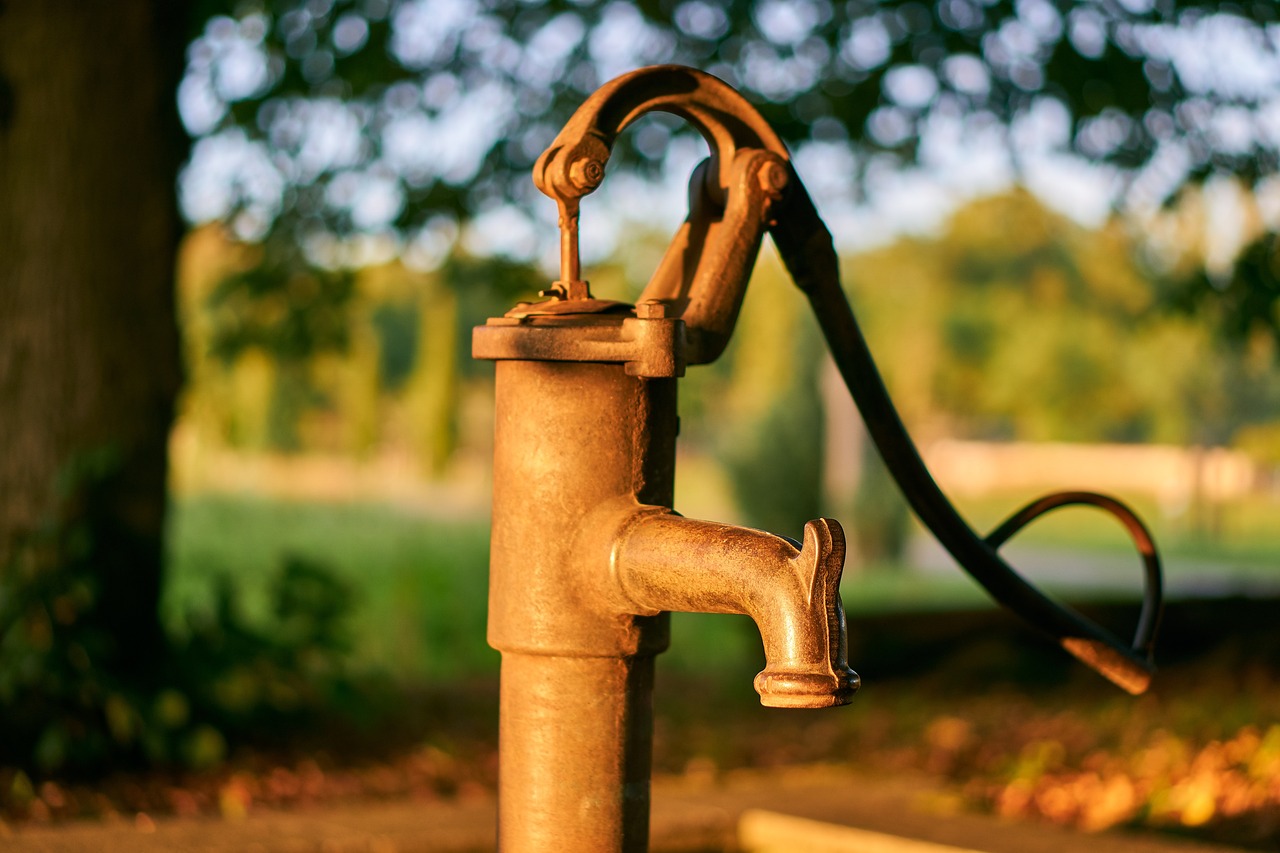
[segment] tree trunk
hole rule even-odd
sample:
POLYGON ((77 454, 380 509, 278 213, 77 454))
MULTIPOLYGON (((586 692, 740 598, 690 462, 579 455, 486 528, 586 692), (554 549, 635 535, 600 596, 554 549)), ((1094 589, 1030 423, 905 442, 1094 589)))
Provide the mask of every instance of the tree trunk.
POLYGON ((184 145, 174 103, 186 33, 172 0, 4 0, 0 5, 0 571, 5 571, 23 538, 40 528, 87 533, 88 559, 99 589, 93 617, 113 638, 118 660, 131 666, 156 657, 168 438, 180 373, 173 286, 176 246, 181 231, 173 188, 184 145))
POLYGON ((457 296, 438 276, 428 276, 419 307, 419 320, 416 362, 408 389, 419 462, 424 471, 433 478, 442 476, 457 447, 458 373, 458 342, 459 308, 457 296))

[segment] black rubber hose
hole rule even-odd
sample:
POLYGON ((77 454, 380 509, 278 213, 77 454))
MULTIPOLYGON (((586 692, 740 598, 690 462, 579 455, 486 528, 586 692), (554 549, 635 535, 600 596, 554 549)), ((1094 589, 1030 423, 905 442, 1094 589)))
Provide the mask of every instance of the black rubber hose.
POLYGON ((1153 658, 1155 640, 1162 616, 1163 588, 1160 559, 1154 540, 1145 525, 1133 510, 1123 503, 1111 496, 1085 491, 1064 491, 1041 497, 1027 504, 1004 521, 985 537, 987 544, 996 549, 1033 521, 1051 511, 1068 506, 1092 506, 1107 512, 1125 527, 1142 559, 1144 567, 1144 595, 1132 649, 1144 652, 1149 660, 1153 658))
POLYGON ((1144 612, 1149 611, 1135 649, 1127 646, 1108 631, 1049 598, 1025 580, 999 555, 994 545, 976 534, 938 487, 896 411, 840 282, 838 260, 830 235, 793 169, 790 184, 770 231, 788 271, 809 300, 835 362, 867 426, 868 432, 912 510, 956 561, 1000 603, 1056 639, 1070 653, 1130 693, 1141 693, 1148 687, 1155 668, 1151 653, 1162 604, 1159 562, 1152 545, 1154 576, 1149 570, 1144 612))

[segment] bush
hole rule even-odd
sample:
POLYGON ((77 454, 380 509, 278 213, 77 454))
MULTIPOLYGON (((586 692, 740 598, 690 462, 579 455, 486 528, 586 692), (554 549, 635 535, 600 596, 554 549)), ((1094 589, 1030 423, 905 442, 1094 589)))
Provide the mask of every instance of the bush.
POLYGON ((123 765, 176 765, 200 769, 221 762, 233 740, 290 724, 330 703, 347 685, 342 662, 348 646, 344 625, 351 606, 351 592, 319 564, 286 557, 272 590, 277 629, 269 635, 246 628, 229 583, 222 583, 214 615, 192 621, 194 628, 184 641, 169 638, 150 661, 122 660, 113 653, 113 640, 97 617, 102 595, 84 526, 40 530, 17 545, 7 565, 0 567, 0 721, 7 735, 0 741, 0 762, 37 774, 62 773, 92 774, 123 765))

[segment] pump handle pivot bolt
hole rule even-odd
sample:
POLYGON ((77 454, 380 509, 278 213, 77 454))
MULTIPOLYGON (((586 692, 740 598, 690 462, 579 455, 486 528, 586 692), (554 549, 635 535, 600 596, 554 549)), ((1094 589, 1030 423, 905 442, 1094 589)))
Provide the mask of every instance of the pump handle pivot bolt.
POLYGON ((570 165, 569 175, 570 181, 575 188, 585 193, 589 193, 598 188, 604 178, 604 166, 598 159, 587 157, 583 157, 576 160, 570 165))
POLYGON ((782 164, 775 160, 769 160, 762 164, 757 176, 761 188, 771 201, 775 201, 779 199, 788 182, 788 178, 786 170, 782 164))

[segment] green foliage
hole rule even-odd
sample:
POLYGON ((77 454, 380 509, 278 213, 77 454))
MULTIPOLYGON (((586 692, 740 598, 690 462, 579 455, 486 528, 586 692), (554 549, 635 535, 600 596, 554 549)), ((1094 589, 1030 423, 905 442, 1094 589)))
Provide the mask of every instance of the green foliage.
POLYGON ((219 729, 236 734, 277 730, 283 725, 327 707, 348 687, 345 677, 345 659, 351 648, 348 623, 353 605, 351 588, 338 580, 327 566, 296 555, 285 555, 272 582, 270 605, 274 619, 268 630, 253 626, 239 609, 235 587, 227 577, 219 582, 212 619, 208 614, 188 620, 189 634, 173 645, 175 664, 196 674, 185 684, 195 708, 219 729))
MULTIPOLYGON (((1261 130, 1230 132, 1266 106, 1269 95, 1262 89, 1194 71, 1201 63, 1179 63, 1173 41, 1249 45, 1263 61, 1274 60, 1275 47, 1265 30, 1280 17, 1273 2, 1221 4, 1198 0, 1126 3, 1055 0, 853 0, 678 2, 591 0, 207 0, 198 9, 204 26, 190 47, 182 95, 188 129, 199 142, 221 140, 246 159, 216 212, 199 212, 229 222, 241 236, 309 248, 283 257, 320 296, 331 293, 322 270, 341 265, 333 245, 354 235, 376 235, 408 254, 419 241, 444 256, 468 220, 506 205, 543 206, 527 178, 534 162, 577 106, 608 78, 643 65, 674 62, 705 68, 742 90, 790 145, 835 144, 853 151, 851 181, 917 160, 934 127, 946 125, 1016 145, 1016 125, 1034 113, 1064 118, 1060 148, 1110 166, 1134 188, 1162 184, 1160 202, 1211 174, 1232 173, 1251 185, 1277 169, 1276 140, 1261 130), (1131 181, 1152 164, 1156 150, 1181 152, 1186 170, 1171 181, 1131 181)), ((662 170, 673 137, 691 132, 666 118, 653 118, 616 142, 614 166, 654 174, 662 170)), ((325 349, 326 334, 277 309, 279 335, 248 326, 232 339, 268 340, 271 347, 325 349)), ((267 290, 292 288, 293 271, 279 268, 262 278, 267 290)), ((1240 307, 1263 310, 1251 296, 1240 307)))
POLYGON ((1234 443, 1237 448, 1247 453, 1254 459, 1276 466, 1280 466, 1280 420, 1247 426, 1237 432, 1234 443))
POLYGON ((423 274, 398 261, 355 270, 304 269, 296 275, 277 249, 232 243, 211 229, 203 229, 188 238, 180 288, 189 367, 183 414, 212 444, 251 449, 293 451, 311 449, 368 452, 385 440, 418 447, 424 466, 437 473, 446 467, 456 446, 458 381, 491 372, 491 365, 471 360, 469 328, 507 310, 517 298, 532 299, 548 280, 530 265, 501 258, 477 258, 456 252, 436 271, 423 274))
POLYGON ((379 378, 382 389, 392 392, 401 389, 412 372, 419 345, 418 336, 419 327, 418 312, 412 303, 383 303, 374 309, 371 319, 379 340, 379 378))
POLYGON ((100 594, 97 575, 73 567, 89 549, 84 528, 77 528, 61 538, 51 529, 39 531, 17 545, 10 560, 0 573, 0 602, 4 602, 0 625, 0 701, 7 735, 4 742, 5 751, 20 750, 22 763, 49 768, 63 764, 73 737, 90 756, 102 753, 108 739, 106 711, 116 686, 93 669, 93 660, 107 651, 112 639, 83 616, 93 608, 100 594))
MULTIPOLYGON (((210 100, 191 130, 207 136, 232 128, 270 146, 289 191, 282 220, 324 218, 340 233, 361 228, 350 201, 349 176, 392 177, 401 205, 389 224, 408 233, 443 215, 463 219, 502 198, 526 196, 528 170, 574 108, 603 82, 625 69, 673 61, 709 69, 743 90, 792 145, 811 139, 846 142, 862 153, 914 158, 929 121, 938 116, 970 115, 1009 124, 1045 98, 1061 105, 1070 122, 1069 145, 1086 156, 1130 170, 1147 162, 1158 145, 1185 139, 1193 179, 1216 169, 1254 175, 1274 169, 1274 145, 1261 135, 1224 145, 1202 130, 1219 109, 1259 106, 1262 95, 1216 88, 1193 75, 1185 79, 1162 38, 1174 25, 1194 29, 1213 11, 1266 52, 1262 27, 1278 18, 1272 3, 1219 4, 1189 0, 1143 4, 1059 2, 867 0, 838 4, 823 0, 786 4, 765 0, 701 3, 497 0, 482 5, 463 2, 261 0, 231 3, 210 19, 192 49, 186 81, 210 100), (477 99, 502 100, 519 108, 494 114, 468 141, 471 156, 405 162, 395 154, 395 122, 405 116, 449 119, 477 99), (359 155, 318 161, 305 127, 315 106, 358 123, 365 145, 359 155), (257 87, 227 85, 220 78, 225 47, 239 42, 264 60, 257 87)), ((620 141, 619 156, 641 168, 660 164, 672 126, 659 122, 620 141)))
POLYGON ((824 418, 818 379, 822 341, 810 317, 803 312, 802 299, 786 279, 775 257, 767 254, 753 276, 739 321, 739 331, 726 354, 729 381, 718 402, 728 412, 714 422, 723 427, 714 439, 738 507, 747 525, 798 538, 806 521, 821 516, 824 451, 824 418))
POLYGON ((437 519, 383 505, 339 505, 211 495, 176 501, 171 516, 169 575, 162 612, 169 634, 181 639, 202 630, 200 626, 216 621, 222 585, 236 590, 237 618, 254 633, 273 637, 282 624, 276 613, 278 594, 270 581, 285 553, 308 563, 320 563, 355 599, 341 638, 351 642, 348 670, 360 677, 380 672, 408 682, 435 681, 496 670, 498 656, 485 642, 489 527, 485 518, 437 519))
POLYGON ((1264 233, 1243 249, 1232 269, 1222 275, 1214 275, 1202 269, 1196 269, 1188 274, 1164 276, 1160 283, 1166 303, 1187 313, 1201 316, 1223 331, 1228 339, 1237 342, 1245 342, 1260 333, 1280 341, 1280 241, 1275 233, 1264 233))
POLYGON ((487 317, 493 308, 501 306, 505 308, 514 299, 532 300, 537 298, 537 292, 548 285, 547 278, 531 264, 502 257, 487 257, 458 253, 451 256, 441 268, 440 275, 450 288, 462 295, 470 295, 474 298, 488 302, 483 313, 487 317))
POLYGON ((848 517, 848 523, 852 531, 853 545, 861 562, 870 567, 900 567, 911 530, 909 507, 883 461, 871 442, 867 440, 863 443, 860 475, 848 517))
POLYGON ((1114 225, 1089 232, 1046 210, 1024 191, 974 202, 957 212, 937 240, 906 240, 850 260, 848 279, 874 351, 908 423, 922 430, 921 441, 943 432, 978 438, 1086 441, 1145 441, 1224 444, 1241 426, 1275 419, 1280 411, 1280 385, 1274 373, 1274 348, 1266 334, 1235 343, 1213 340, 1211 310, 1197 318, 1160 311, 1154 275, 1136 262, 1132 239, 1114 225))
POLYGON ((318 352, 344 350, 348 340, 348 319, 345 309, 353 293, 354 277, 349 271, 326 269, 306 262, 297 250, 276 240, 265 244, 259 263, 225 277, 208 297, 208 309, 212 314, 211 354, 228 363, 251 347, 267 352, 280 362, 299 362, 318 352))
POLYGON ((797 538, 806 522, 821 515, 820 506, 823 456, 822 449, 822 409, 813 370, 806 370, 775 397, 759 419, 741 425, 728 436, 722 458, 734 491, 735 500, 748 526, 797 538))
POLYGON ((0 567, 0 722, 7 733, 0 746, 0 764, 24 768, 32 774, 96 773, 126 764, 176 765, 199 769, 221 762, 231 742, 277 729, 332 703, 344 685, 345 622, 351 605, 350 592, 318 564, 287 558, 276 579, 273 597, 279 630, 263 633, 247 629, 238 613, 231 585, 222 586, 213 616, 200 621, 184 641, 169 641, 148 661, 126 660, 113 653, 115 640, 100 622, 102 576, 91 559, 91 536, 86 525, 50 526, 21 541, 8 564, 0 567))
POLYGON ((319 353, 347 351, 351 327, 350 306, 354 291, 354 275, 350 270, 325 268, 306 261, 300 252, 278 237, 264 244, 258 262, 228 274, 212 289, 204 305, 209 317, 209 354, 227 367, 252 350, 265 354, 275 363, 266 419, 266 441, 272 447, 292 451, 301 447, 297 427, 300 414, 325 399, 306 366, 309 360, 319 353))

